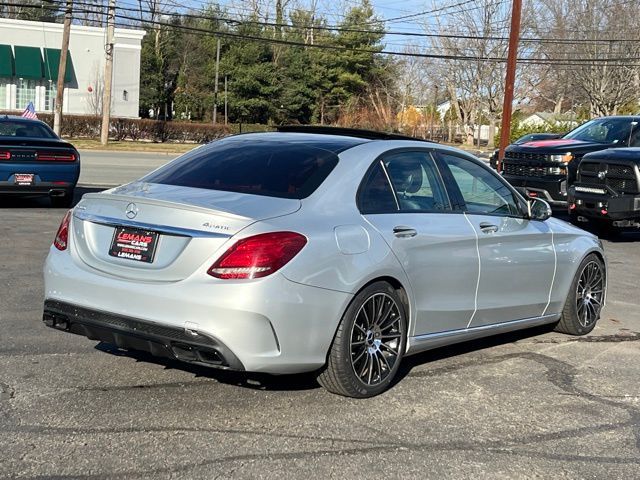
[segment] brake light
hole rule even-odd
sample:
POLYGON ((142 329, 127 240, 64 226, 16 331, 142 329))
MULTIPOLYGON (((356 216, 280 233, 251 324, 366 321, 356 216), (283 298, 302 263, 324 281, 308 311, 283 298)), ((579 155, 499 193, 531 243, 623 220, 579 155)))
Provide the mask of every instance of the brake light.
POLYGON ((58 250, 62 251, 66 250, 68 245, 69 229, 71 213, 71 210, 68 210, 62 220, 55 237, 53 244, 58 250))
POLYGON ((251 279, 265 277, 277 271, 294 258, 307 243, 307 239, 303 235, 293 232, 275 232, 271 233, 261 234, 240 240, 229 248, 208 270, 208 274, 214 277, 222 279, 251 279))
POLYGON ((76 160, 76 157, 74 153, 64 152, 38 152, 36 155, 38 161, 57 161, 72 162, 76 160))
POLYGON ((11 157, 11 152, 9 151, 0 151, 0 160, 9 160, 11 157))

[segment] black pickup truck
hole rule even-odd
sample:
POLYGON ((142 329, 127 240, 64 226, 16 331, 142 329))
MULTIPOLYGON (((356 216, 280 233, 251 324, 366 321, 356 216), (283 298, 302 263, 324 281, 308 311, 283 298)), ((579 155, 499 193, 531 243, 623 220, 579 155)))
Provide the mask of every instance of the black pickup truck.
POLYGON ((569 212, 572 218, 576 220, 589 221, 602 230, 609 233, 613 233, 624 227, 640 227, 640 148, 615 148, 596 152, 585 155, 578 168, 576 181, 569 189, 569 212))
POLYGON ((514 186, 526 191, 529 196, 542 198, 555 207, 567 207, 569 187, 575 182, 579 163, 587 153, 613 148, 640 146, 640 115, 637 116, 615 116, 598 118, 585 123, 559 139, 533 141, 510 146, 506 149, 501 171, 504 178, 514 186))

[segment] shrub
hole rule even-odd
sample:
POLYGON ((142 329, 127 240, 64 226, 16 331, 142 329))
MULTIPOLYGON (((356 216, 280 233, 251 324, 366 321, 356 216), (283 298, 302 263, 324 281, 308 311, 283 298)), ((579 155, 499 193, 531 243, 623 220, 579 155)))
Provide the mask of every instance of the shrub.
MULTIPOLYGON (((529 125, 522 125, 518 122, 512 122, 509 143, 512 143, 522 136, 533 133, 567 133, 575 127, 575 124, 572 125, 568 123, 546 124, 537 126, 529 125)), ((494 138, 496 146, 500 144, 500 133, 498 132, 494 138)))
MULTIPOLYGON (((229 126, 187 122, 165 121, 159 121, 147 119, 112 118, 110 124, 110 138, 120 141, 126 140, 156 142, 199 143, 205 143, 230 134, 233 129, 229 126)), ((101 133, 101 118, 93 116, 75 115, 64 115, 62 125, 61 136, 72 138, 99 138, 101 133)), ((39 113, 38 118, 53 128, 53 113, 39 113)), ((16 112, 0 112, 2 114, 16 115, 16 112)))

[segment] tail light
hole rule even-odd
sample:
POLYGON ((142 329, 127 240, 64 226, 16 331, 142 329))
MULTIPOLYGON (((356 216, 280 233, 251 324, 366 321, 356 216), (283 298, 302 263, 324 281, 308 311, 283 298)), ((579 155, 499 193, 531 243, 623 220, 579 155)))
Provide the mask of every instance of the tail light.
POLYGON ((214 277, 222 279, 251 279, 265 277, 277 271, 294 258, 307 243, 307 239, 303 235, 293 232, 275 232, 271 233, 261 234, 240 240, 229 248, 208 270, 208 274, 214 277))
POLYGON ((39 161, 55 161, 72 162, 76 160, 76 156, 75 153, 65 152, 39 152, 36 154, 39 161))
POLYGON ((69 233, 69 229, 71 214, 71 210, 68 210, 62 220, 55 237, 53 244, 58 250, 63 251, 67 249, 68 243, 69 233))
POLYGON ((0 160, 7 160, 11 159, 11 152, 9 151, 0 151, 0 160))

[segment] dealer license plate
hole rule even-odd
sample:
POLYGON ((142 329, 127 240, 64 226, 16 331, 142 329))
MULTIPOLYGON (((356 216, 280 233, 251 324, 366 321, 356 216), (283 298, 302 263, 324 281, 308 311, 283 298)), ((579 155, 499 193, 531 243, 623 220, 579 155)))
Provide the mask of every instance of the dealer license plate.
POLYGON ((109 252, 110 256, 148 263, 152 263, 160 234, 156 232, 125 227, 116 227, 109 252))
POLYGON ((34 184, 34 174, 19 173, 15 173, 17 174, 14 174, 14 181, 16 185, 23 186, 30 186, 34 184))

